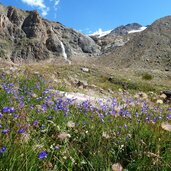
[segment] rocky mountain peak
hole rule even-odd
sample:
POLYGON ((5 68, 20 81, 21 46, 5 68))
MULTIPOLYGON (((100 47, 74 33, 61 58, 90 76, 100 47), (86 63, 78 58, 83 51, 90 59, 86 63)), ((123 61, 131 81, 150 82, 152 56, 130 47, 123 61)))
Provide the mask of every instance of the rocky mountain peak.
POLYGON ((129 33, 129 31, 141 29, 140 28, 143 26, 137 23, 130 23, 132 24, 123 25, 116 28, 109 33, 112 34, 113 34, 117 36, 121 36, 125 35, 129 33))

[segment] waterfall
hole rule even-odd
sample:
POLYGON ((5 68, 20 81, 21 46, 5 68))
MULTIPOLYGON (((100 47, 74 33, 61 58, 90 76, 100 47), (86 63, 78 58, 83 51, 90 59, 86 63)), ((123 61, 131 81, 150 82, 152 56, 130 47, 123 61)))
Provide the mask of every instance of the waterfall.
POLYGON ((61 40, 60 42, 62 50, 62 54, 65 60, 67 60, 67 55, 65 51, 65 47, 63 43, 62 42, 61 40))
POLYGON ((71 64, 71 63, 70 59, 69 61, 65 50, 65 47, 62 41, 60 41, 61 46, 62 50, 62 54, 65 60, 70 64, 71 64))
POLYGON ((65 47, 62 41, 59 40, 59 38, 58 38, 56 33, 53 27, 53 26, 50 28, 51 32, 54 32, 55 37, 60 41, 60 43, 62 50, 62 56, 63 56, 65 61, 67 61, 71 66, 71 61, 69 60, 65 50, 65 47))

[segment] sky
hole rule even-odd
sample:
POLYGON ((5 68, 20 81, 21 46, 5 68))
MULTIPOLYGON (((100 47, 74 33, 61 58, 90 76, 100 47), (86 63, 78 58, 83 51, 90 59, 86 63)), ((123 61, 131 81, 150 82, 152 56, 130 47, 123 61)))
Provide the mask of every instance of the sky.
POLYGON ((8 6, 9 5, 14 6, 21 9, 28 10, 37 10, 41 15, 43 17, 47 19, 59 22, 66 26, 82 32, 86 34, 90 34, 95 32, 100 29, 104 30, 104 31, 113 29, 121 25, 127 25, 125 24, 136 22, 145 26, 150 24, 155 21, 155 20, 168 15, 171 15, 171 0, 111 0, 0 0, 0 4, 1 3, 8 6))

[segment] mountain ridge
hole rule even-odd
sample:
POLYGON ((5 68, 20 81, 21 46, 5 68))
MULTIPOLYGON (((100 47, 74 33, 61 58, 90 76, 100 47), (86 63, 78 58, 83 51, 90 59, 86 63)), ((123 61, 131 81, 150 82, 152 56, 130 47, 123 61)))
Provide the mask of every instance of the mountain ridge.
POLYGON ((100 62, 107 65, 108 66, 116 68, 124 68, 145 69, 145 68, 149 69, 170 70, 171 68, 171 43, 170 45, 171 39, 171 16, 167 16, 162 18, 161 18, 152 23, 147 29, 142 32, 139 33, 132 39, 123 46, 113 50, 109 55, 104 56, 100 59, 101 61, 100 62))

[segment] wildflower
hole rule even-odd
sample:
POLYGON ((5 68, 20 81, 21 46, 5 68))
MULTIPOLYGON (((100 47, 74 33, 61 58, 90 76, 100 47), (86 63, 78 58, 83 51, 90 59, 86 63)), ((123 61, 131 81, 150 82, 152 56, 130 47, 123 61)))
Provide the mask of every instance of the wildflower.
POLYGON ((45 112, 44 108, 40 105, 36 105, 36 108, 38 111, 45 112))
POLYGON ((121 164, 120 163, 116 163, 112 165, 112 171, 123 171, 123 168, 121 164))
POLYGON ((9 110, 10 108, 10 113, 13 113, 15 111, 14 107, 10 107, 9 110))
POLYGON ((41 159, 48 157, 47 156, 47 155, 46 151, 43 151, 39 153, 38 158, 41 159))
POLYGON ((75 126, 75 123, 71 121, 68 121, 67 126, 67 127, 72 128, 76 127, 75 126))
POLYGON ((42 125, 41 128, 43 130, 47 127, 44 125, 42 125))
POLYGON ((53 119, 53 116, 48 116, 48 119, 51 120, 53 119))
POLYGON ((15 111, 14 107, 3 107, 2 112, 5 113, 9 113, 7 112, 13 113, 15 111))
POLYGON ((38 121, 36 119, 33 123, 33 126, 37 126, 38 125, 38 121))
POLYGON ((155 124, 157 120, 157 118, 155 116, 152 121, 153 124, 155 124))
POLYGON ((6 151, 6 147, 2 147, 0 150, 0 154, 4 153, 6 151))
POLYGON ((167 119, 171 119, 171 114, 168 114, 167 119))
POLYGON ((10 112, 10 108, 8 107, 3 107, 2 111, 3 113, 7 113, 10 112))
POLYGON ((125 130, 127 127, 127 125, 125 123, 124 126, 125 130))
POLYGON ((63 132, 59 134, 58 137, 61 141, 62 139, 62 141, 67 139, 71 137, 71 135, 65 132, 63 132))
POLYGON ((105 132, 103 132, 102 135, 103 138, 108 139, 110 138, 109 134, 108 134, 105 132))
POLYGON ((16 114, 14 114, 13 117, 14 119, 18 119, 16 118, 20 117, 16 114))
POLYGON ((167 131, 171 132, 171 124, 167 122, 163 122, 161 125, 162 128, 167 131))
POLYGON ((7 134, 9 131, 9 129, 4 129, 6 130, 2 130, 3 135, 4 134, 7 134))
POLYGON ((46 103, 48 107, 52 107, 50 106, 54 105, 54 102, 49 100, 50 101, 46 101, 48 102, 46 103))
POLYGON ((0 114, 0 118, 4 117, 3 116, 1 112, 0 114))
POLYGON ((56 145, 55 147, 55 151, 56 149, 57 151, 61 148, 60 147, 56 145))
POLYGON ((38 96, 38 95, 34 93, 30 95, 32 96, 30 97, 37 98, 38 96))
POLYGON ((23 134, 25 131, 25 129, 24 128, 20 128, 18 131, 19 134, 23 134))

